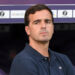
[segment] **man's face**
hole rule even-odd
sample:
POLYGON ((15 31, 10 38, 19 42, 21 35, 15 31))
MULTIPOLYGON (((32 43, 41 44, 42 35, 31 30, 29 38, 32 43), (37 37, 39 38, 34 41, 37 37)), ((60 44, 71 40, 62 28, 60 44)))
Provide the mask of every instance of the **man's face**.
POLYGON ((47 10, 43 10, 39 11, 36 11, 35 14, 30 14, 29 17, 29 25, 25 27, 25 29, 29 37, 29 41, 33 40, 34 41, 45 42, 49 42, 49 41, 52 37, 54 30, 54 26, 52 21, 52 17, 49 11, 47 10))

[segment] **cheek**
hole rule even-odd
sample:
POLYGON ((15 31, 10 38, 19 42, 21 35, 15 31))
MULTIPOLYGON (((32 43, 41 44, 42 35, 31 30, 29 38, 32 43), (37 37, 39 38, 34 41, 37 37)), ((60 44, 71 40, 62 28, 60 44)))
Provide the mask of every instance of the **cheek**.
POLYGON ((32 29, 30 32, 30 35, 33 36, 37 36, 39 33, 40 32, 36 29, 32 29))
POLYGON ((36 30, 32 30, 31 29, 30 34, 35 35, 37 34, 37 31, 36 30))
POLYGON ((48 29, 48 30, 50 34, 50 35, 54 33, 54 27, 53 26, 49 28, 48 29))
POLYGON ((54 31, 54 25, 53 27, 52 25, 48 27, 49 32, 50 31, 54 31))

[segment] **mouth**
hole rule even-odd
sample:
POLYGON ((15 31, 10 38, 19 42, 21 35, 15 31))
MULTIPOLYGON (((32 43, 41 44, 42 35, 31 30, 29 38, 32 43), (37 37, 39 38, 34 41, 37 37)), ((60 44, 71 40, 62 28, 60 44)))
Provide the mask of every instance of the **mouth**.
POLYGON ((42 32, 39 34, 46 35, 47 35, 47 32, 42 32))

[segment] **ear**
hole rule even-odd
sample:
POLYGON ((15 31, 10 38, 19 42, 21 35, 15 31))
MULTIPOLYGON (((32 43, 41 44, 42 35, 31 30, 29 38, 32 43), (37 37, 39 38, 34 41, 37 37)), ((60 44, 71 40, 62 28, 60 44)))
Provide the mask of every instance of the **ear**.
POLYGON ((30 31, 29 26, 25 26, 25 30, 28 36, 30 35, 30 31))

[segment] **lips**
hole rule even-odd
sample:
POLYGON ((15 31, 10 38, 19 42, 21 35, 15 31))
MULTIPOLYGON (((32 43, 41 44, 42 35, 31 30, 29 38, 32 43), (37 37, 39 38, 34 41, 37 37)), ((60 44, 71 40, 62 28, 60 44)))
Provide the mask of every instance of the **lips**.
POLYGON ((39 34, 47 34, 47 32, 42 32, 39 34))

